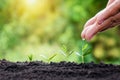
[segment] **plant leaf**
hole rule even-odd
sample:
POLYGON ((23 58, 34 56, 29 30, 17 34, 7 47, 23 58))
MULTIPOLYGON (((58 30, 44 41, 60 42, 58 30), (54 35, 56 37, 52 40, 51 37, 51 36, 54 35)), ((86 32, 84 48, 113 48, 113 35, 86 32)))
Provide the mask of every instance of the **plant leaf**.
POLYGON ((81 56, 83 56, 81 54, 83 53, 75 52, 76 55, 81 56))
POLYGON ((85 49, 84 53, 83 51, 83 56, 85 56, 91 53, 92 49, 91 46, 88 46, 87 49, 85 49))
POLYGON ((65 52, 67 52, 67 47, 64 45, 62 45, 62 50, 65 52))
POLYGON ((48 61, 52 60, 57 54, 55 54, 49 58, 48 61))
POLYGON ((30 62, 31 61, 33 60, 33 55, 32 54, 28 56, 30 62))
POLYGON ((47 60, 47 57, 44 55, 39 55, 46 60, 47 60))
POLYGON ((74 51, 70 51, 68 55, 69 57, 73 52, 74 54, 74 51))
POLYGON ((88 44, 84 44, 86 45, 83 45, 82 51, 84 51, 88 46, 88 44))
POLYGON ((65 55, 63 56, 67 56, 64 51, 60 50, 60 54, 65 55))

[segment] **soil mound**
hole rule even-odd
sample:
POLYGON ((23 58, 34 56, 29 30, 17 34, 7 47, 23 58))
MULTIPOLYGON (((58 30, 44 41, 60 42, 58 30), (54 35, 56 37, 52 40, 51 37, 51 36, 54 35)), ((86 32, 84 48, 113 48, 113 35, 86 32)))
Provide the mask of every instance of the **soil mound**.
POLYGON ((0 63, 0 80, 120 80, 120 67, 119 65, 103 64, 104 63, 96 64, 93 63, 79 64, 67 62, 53 63, 51 63, 49 64, 38 61, 32 62, 15 62, 17 63, 7 61, 5 60, 1 60, 0 63))

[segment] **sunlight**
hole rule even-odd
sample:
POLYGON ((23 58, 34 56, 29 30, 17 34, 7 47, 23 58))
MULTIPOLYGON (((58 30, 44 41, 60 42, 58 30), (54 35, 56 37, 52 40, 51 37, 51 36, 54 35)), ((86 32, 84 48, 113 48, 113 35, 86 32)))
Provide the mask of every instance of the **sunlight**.
POLYGON ((37 1, 38 0, 26 0, 26 4, 30 6, 36 5, 37 1))
POLYGON ((48 11, 50 7, 50 0, 20 0, 21 6, 18 6, 21 8, 22 6, 23 11, 24 9, 24 14, 27 16, 32 17, 32 16, 36 17, 34 16, 39 16, 45 14, 47 10, 48 11))
POLYGON ((21 3, 25 5, 25 7, 29 9, 29 8, 32 9, 30 8, 35 9, 37 8, 37 9, 45 6, 49 4, 49 0, 21 0, 21 3))

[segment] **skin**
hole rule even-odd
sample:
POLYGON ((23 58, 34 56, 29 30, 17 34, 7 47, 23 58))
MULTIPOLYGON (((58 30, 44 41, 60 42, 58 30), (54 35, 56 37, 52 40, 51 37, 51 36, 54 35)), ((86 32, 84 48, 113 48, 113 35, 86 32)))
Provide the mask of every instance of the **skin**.
POLYGON ((108 3, 104 9, 94 16, 94 17, 87 21, 81 34, 81 36, 82 38, 88 40, 86 41, 90 41, 98 32, 101 32, 108 29, 118 25, 120 25, 120 0, 109 0, 108 3))

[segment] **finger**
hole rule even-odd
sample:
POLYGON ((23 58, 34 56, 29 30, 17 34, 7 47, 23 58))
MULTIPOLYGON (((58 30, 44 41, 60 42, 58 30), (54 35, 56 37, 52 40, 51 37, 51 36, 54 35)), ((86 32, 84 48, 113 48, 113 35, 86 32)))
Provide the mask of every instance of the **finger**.
POLYGON ((119 12, 120 7, 120 3, 117 3, 117 1, 113 4, 112 4, 104 9, 102 13, 98 15, 100 16, 97 17, 97 21, 99 25, 100 24, 102 23, 107 19, 112 16, 113 16, 119 12))
POLYGON ((109 0, 107 4, 107 6, 111 5, 115 0, 109 0))
POLYGON ((95 23, 92 25, 91 25, 88 27, 87 28, 84 34, 84 38, 89 41, 90 40, 91 40, 94 35, 96 35, 99 30, 98 31, 99 28, 98 27, 100 26, 95 23))
POLYGON ((91 25, 96 21, 97 17, 96 16, 94 17, 87 21, 87 22, 84 27, 84 28, 91 25))
MULTIPOLYGON (((90 24, 86 24, 85 29, 86 27, 85 31, 83 31, 82 35, 85 39, 89 41, 89 39, 90 41, 92 37, 96 34, 97 34, 98 31, 99 33, 99 29, 100 25, 98 25, 97 21, 96 23, 97 17, 105 10, 100 11, 97 15, 96 13, 95 19, 96 18, 93 24, 89 25, 90 24), (88 28, 87 29, 87 27, 88 27, 88 28)), ((93 19, 92 18, 92 20, 93 20, 93 19)), ((91 23, 92 23, 92 22, 91 21, 91 23)))
POLYGON ((103 21, 105 22, 101 24, 102 25, 97 24, 97 22, 90 26, 88 28, 85 32, 84 34, 84 38, 89 41, 90 40, 99 32, 109 27, 112 23, 111 21, 113 20, 112 16, 111 18, 106 20, 107 21, 103 21))
POLYGON ((82 39, 85 39, 85 34, 88 28, 87 26, 86 29, 85 27, 81 34, 82 39))
POLYGON ((109 19, 108 19, 104 22, 108 24, 104 24, 104 26, 103 26, 104 28, 100 30, 100 32, 105 31, 106 29, 111 28, 120 24, 120 13, 117 14, 109 19), (104 26, 105 26, 105 27, 104 26))
POLYGON ((97 19, 97 18, 103 11, 102 9, 101 11, 94 16, 94 17, 87 21, 87 22, 84 27, 84 28, 89 26, 95 23, 97 19))
POLYGON ((102 32, 109 29, 114 27, 120 25, 120 22, 116 22, 118 23, 113 23, 111 26, 107 27, 100 31, 101 32, 102 32))
POLYGON ((97 19, 97 17, 105 10, 101 10, 101 11, 94 16, 94 17, 87 21, 87 22, 84 27, 84 28, 89 26, 95 23, 97 19))

